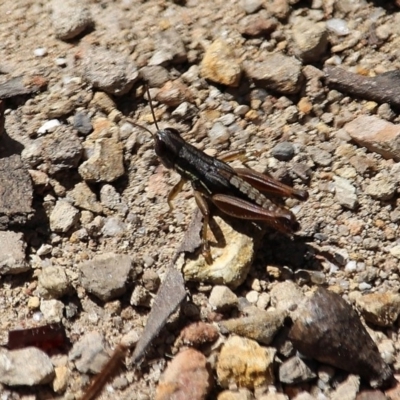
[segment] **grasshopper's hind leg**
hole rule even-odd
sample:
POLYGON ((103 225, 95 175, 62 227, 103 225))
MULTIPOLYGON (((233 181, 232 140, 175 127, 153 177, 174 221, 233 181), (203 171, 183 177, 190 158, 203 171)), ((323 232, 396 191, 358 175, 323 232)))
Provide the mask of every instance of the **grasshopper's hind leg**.
POLYGON ((203 216, 202 238, 203 254, 207 264, 212 264, 212 259, 209 243, 207 239, 207 232, 209 221, 210 213, 209 208, 207 202, 199 191, 194 191, 194 195, 196 203, 201 212, 203 216))

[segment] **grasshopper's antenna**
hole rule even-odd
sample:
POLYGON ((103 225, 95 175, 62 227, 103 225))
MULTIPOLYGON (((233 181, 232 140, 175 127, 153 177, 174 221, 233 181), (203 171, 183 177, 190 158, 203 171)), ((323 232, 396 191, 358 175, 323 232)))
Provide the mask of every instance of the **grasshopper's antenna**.
MULTIPOLYGON (((155 125, 158 132, 159 128, 156 119, 154 109, 152 104, 152 100, 150 94, 148 85, 146 85, 146 90, 149 100, 150 107, 154 122, 155 125)), ((127 117, 126 121, 127 121, 133 125, 146 131, 153 137, 154 140, 155 136, 147 127, 138 124, 131 119, 127 117)))
POLYGON ((146 91, 149 99, 150 109, 151 107, 151 112, 153 117, 154 123, 156 127, 157 131, 159 131, 159 129, 155 115, 154 109, 152 104, 152 100, 150 94, 149 88, 147 84, 146 87, 146 91))

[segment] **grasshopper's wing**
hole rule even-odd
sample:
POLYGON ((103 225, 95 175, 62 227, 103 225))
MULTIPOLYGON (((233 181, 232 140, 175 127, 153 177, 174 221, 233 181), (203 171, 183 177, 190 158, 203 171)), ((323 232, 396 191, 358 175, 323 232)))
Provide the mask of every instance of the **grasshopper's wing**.
POLYGON ((234 168, 237 175, 244 180, 260 191, 266 193, 277 196, 283 197, 287 197, 296 198, 300 200, 306 200, 308 197, 308 192, 304 190, 299 189, 295 189, 289 186, 282 183, 268 175, 257 172, 247 168, 234 168))
POLYGON ((291 234, 295 232, 299 229, 299 225, 295 217, 292 212, 288 210, 273 204, 267 209, 254 204, 250 202, 233 196, 217 194, 211 197, 212 202, 223 212, 231 216, 241 219, 262 221, 279 231, 287 234, 291 234))

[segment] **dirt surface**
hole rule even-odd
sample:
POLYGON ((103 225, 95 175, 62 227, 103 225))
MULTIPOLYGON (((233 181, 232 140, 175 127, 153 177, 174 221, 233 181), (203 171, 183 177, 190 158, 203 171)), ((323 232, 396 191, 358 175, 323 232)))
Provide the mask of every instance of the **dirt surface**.
MULTIPOLYGON (((174 210, 170 213, 166 197, 180 176, 164 167, 155 155, 150 134, 126 122, 127 117, 155 132, 148 101, 144 99, 143 76, 148 80, 159 127, 174 126, 190 143, 214 156, 229 150, 245 149, 249 159, 247 165, 309 192, 308 201, 286 200, 302 227, 293 239, 269 230, 254 257, 251 270, 235 294, 264 309, 259 299, 279 282, 293 279, 304 293, 321 284, 353 303, 365 293, 399 293, 399 272, 400 244, 398 223, 400 219, 398 148, 400 128, 390 125, 393 141, 378 136, 371 151, 368 138, 356 139, 349 123, 357 117, 371 115, 385 123, 399 124, 398 110, 388 104, 357 98, 330 88, 325 81, 323 67, 334 66, 368 77, 399 69, 400 17, 395 2, 343 1, 191 1, 89 1, 82 11, 80 2, 3 0, 0 5, 0 92, 5 102, 5 130, 0 136, 0 157, 9 161, 0 170, 10 174, 10 157, 15 157, 15 170, 20 174, 22 164, 32 180, 12 176, 0 182, 2 196, 7 191, 2 182, 17 182, 24 190, 20 208, 2 208, 0 226, 6 232, 24 233, 4 240, 20 244, 23 256, 12 255, 14 272, 0 271, 0 345, 6 345, 8 330, 61 321, 73 346, 91 331, 104 337, 104 353, 116 346, 130 332, 141 334, 156 291, 186 230, 196 205, 189 185, 174 199, 174 210), (98 288, 91 283, 104 265, 95 256, 119 254, 114 267, 125 279, 122 283, 104 273, 110 287, 98 288), (205 51, 218 40, 214 53, 204 62, 205 51), (68 24, 75 22, 85 30, 77 34, 68 24), (43 282, 43 271, 51 267, 47 280, 43 282), (375 151, 381 140, 386 152, 375 151), (284 59, 271 58, 271 54, 284 54, 284 59), (50 128, 43 127, 46 122, 56 120, 50 128), (130 256, 127 268, 122 254, 130 256)), ((148 352, 140 370, 133 369, 128 356, 122 374, 103 392, 101 399, 152 399, 171 353, 176 353, 175 341, 182 327, 196 320, 211 322, 220 319, 208 302, 212 284, 188 283, 190 298, 180 316, 175 316, 148 352)), ((55 388, 52 377, 45 385, 0 385, 2 399, 80 398, 97 367, 89 362, 77 369, 72 350, 51 357, 65 384, 55 388)), ((376 342, 392 344, 387 361, 397 372, 399 343, 397 318, 379 328, 373 325, 372 335, 376 342)), ((292 399, 299 391, 285 390, 277 380, 274 385, 292 399)), ((329 398, 333 385, 313 390, 329 398)), ((265 391, 249 389, 248 398, 261 398, 265 391)), ((217 380, 210 398, 216 398, 223 389, 217 380)), ((360 130, 374 125, 360 121, 360 130)))

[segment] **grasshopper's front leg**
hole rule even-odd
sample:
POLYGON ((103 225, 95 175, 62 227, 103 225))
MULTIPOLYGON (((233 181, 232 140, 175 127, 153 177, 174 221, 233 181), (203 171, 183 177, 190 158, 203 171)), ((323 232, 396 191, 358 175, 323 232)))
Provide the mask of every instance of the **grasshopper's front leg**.
POLYGON ((211 254, 208 240, 207 239, 207 230, 209 222, 210 213, 209 208, 207 202, 199 191, 194 191, 194 195, 196 203, 201 212, 203 216, 202 239, 203 255, 207 263, 207 264, 211 264, 213 260, 211 254))
POLYGON ((185 179, 181 177, 180 181, 174 186, 168 195, 168 199, 167 200, 169 207, 170 211, 172 211, 174 207, 173 206, 172 202, 177 195, 179 194, 182 189, 183 185, 187 182, 186 181, 185 179))

